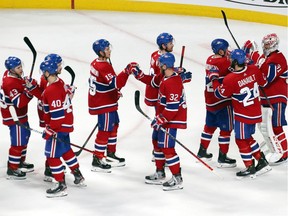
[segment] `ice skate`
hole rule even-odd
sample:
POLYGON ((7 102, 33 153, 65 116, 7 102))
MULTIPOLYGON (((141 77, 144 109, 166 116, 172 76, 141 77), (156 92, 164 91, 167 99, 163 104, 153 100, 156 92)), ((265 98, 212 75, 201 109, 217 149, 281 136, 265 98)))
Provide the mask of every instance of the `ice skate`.
POLYGON ((107 164, 103 159, 100 159, 94 155, 93 158, 91 171, 97 172, 101 172, 110 173, 111 171, 111 165, 107 164))
POLYGON ((279 160, 273 163, 270 164, 273 166, 277 166, 282 164, 287 163, 287 158, 280 158, 279 160))
POLYGON ((226 156, 228 155, 223 153, 219 150, 218 162, 217 167, 220 168, 232 168, 237 166, 236 164, 236 160, 234 159, 232 159, 226 156))
POLYGON ((166 176, 164 170, 155 170, 157 171, 153 174, 145 177, 145 183, 150 184, 158 185, 162 185, 164 182, 166 176))
POLYGON ((51 170, 49 166, 46 166, 45 168, 44 175, 44 179, 42 179, 46 182, 53 182, 54 181, 55 183, 55 180, 52 174, 51 170))
POLYGON ((34 164, 31 164, 24 161, 21 161, 19 165, 19 169, 23 172, 27 173, 29 172, 33 172, 34 170, 34 164))
POLYGON ((64 179, 63 181, 59 182, 56 183, 55 186, 47 190, 46 191, 46 196, 49 198, 60 197, 67 196, 68 195, 67 191, 67 187, 64 179))
POLYGON ((14 169, 8 168, 7 171, 7 177, 5 177, 9 180, 22 180, 26 179, 26 173, 21 171, 20 169, 12 170, 14 169))
POLYGON ((211 161, 211 160, 213 156, 213 154, 211 153, 207 153, 207 149, 205 149, 202 145, 201 143, 200 146, 197 156, 202 160, 205 161, 211 161))
POLYGON ((183 189, 182 183, 183 181, 181 174, 181 173, 178 174, 174 175, 173 174, 171 179, 164 183, 163 184, 163 190, 166 191, 176 190, 183 189))
POLYGON ((253 161, 253 164, 245 169, 236 173, 237 179, 241 179, 249 177, 252 179, 256 178, 256 171, 254 163, 254 159, 253 161))
POLYGON ((118 167, 125 166, 125 158, 121 158, 117 156, 116 156, 115 152, 107 152, 107 155, 106 162, 112 166, 113 167, 118 167))
POLYGON ((256 173, 257 177, 259 175, 261 175, 272 170, 272 168, 270 167, 268 162, 265 157, 263 153, 261 153, 261 156, 263 156, 259 159, 258 163, 255 168, 256 169, 256 173))
POLYGON ((80 187, 86 187, 87 185, 85 184, 85 180, 82 174, 78 168, 74 169, 76 170, 73 170, 72 174, 73 174, 75 178, 74 183, 76 185, 80 187))

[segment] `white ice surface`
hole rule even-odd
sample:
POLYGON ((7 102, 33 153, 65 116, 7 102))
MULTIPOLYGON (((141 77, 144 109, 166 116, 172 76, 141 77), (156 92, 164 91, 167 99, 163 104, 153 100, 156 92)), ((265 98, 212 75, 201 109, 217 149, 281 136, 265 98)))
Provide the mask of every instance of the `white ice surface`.
MULTIPOLYGON (((229 156, 237 159, 237 168, 221 169, 216 168, 218 153, 217 135, 213 137, 209 150, 215 155, 209 165, 215 170, 216 174, 200 163, 196 163, 196 159, 178 144, 176 148, 181 160, 184 189, 179 191, 164 192, 160 186, 152 186, 144 183, 145 175, 153 173, 155 168, 151 160, 151 130, 149 121, 134 108, 134 91, 138 88, 141 92, 141 107, 152 117, 154 111, 143 104, 144 85, 130 77, 126 86, 122 89, 123 97, 119 102, 120 125, 118 139, 118 155, 126 157, 127 166, 120 168, 114 168, 111 174, 95 173, 90 171, 92 157, 90 153, 83 151, 79 158, 82 173, 86 179, 87 188, 78 188, 73 185, 73 177, 68 171, 66 178, 68 189, 68 197, 51 199, 45 198, 45 190, 53 185, 43 182, 44 162, 44 141, 39 134, 32 132, 26 160, 35 164, 35 172, 28 174, 25 181, 6 181, 7 160, 10 143, 8 127, 1 125, 0 156, 0 216, 69 215, 98 215, 120 216, 124 215, 199 216, 203 215, 216 216, 264 216, 268 215, 287 216, 287 165, 274 167, 271 172, 252 180, 237 181, 234 174, 245 167, 232 137, 229 156)), ((39 64, 47 53, 58 53, 76 73, 75 84, 78 88, 73 101, 74 106, 75 130, 71 135, 73 144, 82 145, 97 121, 97 117, 88 115, 87 97, 90 63, 95 57, 91 44, 97 39, 106 38, 113 46, 111 58, 115 71, 120 72, 130 61, 137 61, 145 72, 148 72, 151 53, 158 48, 154 41, 160 32, 170 32, 176 39, 174 52, 179 63, 182 44, 186 46, 184 67, 194 73, 192 83, 185 84, 188 106, 188 129, 179 131, 177 139, 193 152, 197 153, 205 118, 205 107, 203 94, 204 84, 204 65, 207 57, 211 54, 210 45, 212 40, 219 37, 228 40, 232 49, 236 47, 222 19, 215 19, 199 17, 112 12, 49 10, 0 10, 0 76, 4 71, 4 61, 9 56, 16 56, 24 60, 26 75, 30 72, 32 57, 31 53, 23 40, 24 35, 29 37, 38 53, 33 78, 39 79, 39 64)), ((228 20, 230 28, 241 46, 248 39, 254 39, 260 44, 262 38, 265 34, 275 32, 280 36, 280 48, 287 57, 287 28, 277 26, 228 20)), ((39 130, 35 98, 29 105, 29 121, 32 128, 39 130)), ((64 69, 61 76, 68 84, 71 78, 64 69)), ((95 134, 87 145, 92 151, 95 134)), ((262 142, 262 136, 257 131, 255 138, 262 142)), ((167 168, 166 172, 169 179, 171 175, 167 168)))

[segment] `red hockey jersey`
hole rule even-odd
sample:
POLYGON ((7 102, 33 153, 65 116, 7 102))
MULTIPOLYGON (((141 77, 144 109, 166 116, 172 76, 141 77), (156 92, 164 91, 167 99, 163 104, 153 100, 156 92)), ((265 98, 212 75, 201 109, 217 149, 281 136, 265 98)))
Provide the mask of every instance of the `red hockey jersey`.
POLYGON ((118 110, 118 100, 121 94, 120 92, 121 88, 125 86, 129 75, 122 71, 120 74, 116 75, 112 66, 109 62, 100 60, 96 58, 91 64, 90 76, 89 81, 89 88, 88 99, 89 113, 92 115, 96 115, 114 111, 118 110))
POLYGON ((55 82, 47 86, 42 95, 42 100, 44 111, 44 118, 45 124, 50 126, 51 129, 57 132, 71 132, 74 130, 73 125, 74 118, 73 117, 73 109, 70 98, 64 87, 64 83, 61 79, 57 78, 55 82))
MULTIPOLYGON (((145 89, 145 97, 144 101, 146 105, 151 106, 156 106, 157 102, 158 92, 158 88, 154 88, 154 87, 148 84, 145 89)), ((158 59, 161 54, 159 50, 154 52, 151 55, 150 66, 150 70, 149 75, 157 75, 161 73, 160 70, 158 59)))
POLYGON ((240 71, 235 71, 227 75, 224 79, 222 84, 217 83, 217 79, 213 81, 213 89, 214 87, 216 97, 221 98, 227 98, 232 97, 232 104, 234 112, 234 116, 235 120, 239 121, 244 123, 251 124, 257 123, 262 121, 261 108, 261 104, 259 94, 259 85, 262 85, 266 83, 266 81, 261 72, 255 65, 250 65, 245 67, 240 71))
MULTIPOLYGON (((264 86, 264 91, 266 95, 272 104, 275 103, 281 103, 279 102, 287 103, 288 96, 287 79, 288 79, 287 62, 285 57, 281 52, 277 51, 275 51, 270 54, 260 66, 260 69, 262 73, 263 73, 267 80, 267 82, 264 86)), ((266 105, 268 103, 265 96, 264 95, 262 91, 261 93, 260 91, 261 95, 262 104, 266 105)))
POLYGON ((206 107, 207 110, 213 112, 221 109, 231 104, 231 98, 217 98, 214 94, 212 83, 209 78, 209 76, 213 73, 219 73, 219 82, 222 83, 222 81, 226 75, 230 73, 231 72, 227 69, 230 67, 230 60, 226 57, 215 57, 215 55, 210 55, 212 56, 209 56, 206 62, 206 66, 205 71, 206 71, 205 84, 205 88, 204 92, 206 107))
POLYGON ((28 120, 27 111, 28 113, 28 104, 33 97, 32 95, 28 93, 25 89, 25 82, 22 78, 18 78, 10 75, 9 71, 5 71, 2 80, 2 84, 1 88, 4 94, 5 102, 7 106, 6 108, 1 108, 1 112, 3 120, 3 124, 9 126, 15 124, 13 120, 9 111, 9 106, 14 106, 18 117, 20 122, 25 124, 28 120))
POLYGON ((168 77, 163 77, 159 87, 156 115, 162 114, 166 118, 168 122, 162 125, 165 128, 176 128, 185 129, 187 126, 187 107, 184 88, 181 77, 175 72, 172 76, 168 77))

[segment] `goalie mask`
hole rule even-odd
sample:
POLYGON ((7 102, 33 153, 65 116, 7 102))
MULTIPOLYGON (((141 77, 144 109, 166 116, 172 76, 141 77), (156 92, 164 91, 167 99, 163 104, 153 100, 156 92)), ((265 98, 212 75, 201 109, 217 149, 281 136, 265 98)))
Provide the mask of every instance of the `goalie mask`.
POLYGON ((270 34, 269 34, 263 37, 262 41, 262 45, 263 53, 265 56, 268 56, 270 53, 275 51, 278 50, 279 40, 278 36, 274 33, 270 34))

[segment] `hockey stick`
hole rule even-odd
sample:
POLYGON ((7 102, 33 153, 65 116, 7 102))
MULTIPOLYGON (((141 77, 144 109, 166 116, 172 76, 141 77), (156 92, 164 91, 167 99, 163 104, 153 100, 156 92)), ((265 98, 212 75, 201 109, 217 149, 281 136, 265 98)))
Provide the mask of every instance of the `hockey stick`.
POLYGON ((28 37, 24 37, 23 39, 24 41, 30 49, 32 51, 33 57, 31 69, 30 73, 29 78, 31 78, 33 73, 34 68, 37 55, 37 53, 29 38, 28 37))
POLYGON ((225 12, 222 10, 221 10, 223 17, 225 25, 226 26, 228 30, 236 45, 239 50, 240 48, 240 47, 237 42, 235 38, 234 37, 234 36, 231 31, 228 25, 228 24, 225 12))
MULTIPOLYGON (((221 10, 223 17, 225 25, 227 28, 237 47, 239 49, 241 49, 236 40, 229 27, 228 24, 227 18, 225 12, 222 10, 221 10)), ((263 95, 267 101, 268 104, 271 109, 274 110, 274 109, 271 103, 264 90, 260 85, 259 87, 260 91, 264 94, 263 95)))
MULTIPOLYGON (((214 169, 206 163, 190 150, 183 144, 179 141, 172 135, 163 128, 161 126, 160 128, 163 132, 169 136, 177 143, 187 151, 193 156, 200 162, 204 165, 211 171, 215 174, 220 178, 223 179, 223 177, 216 173, 214 169)), ((140 92, 141 91, 137 90, 135 92, 135 106, 138 111, 149 120, 152 122, 153 120, 145 113, 143 111, 140 106, 140 92)))
POLYGON ((180 63, 180 68, 182 68, 184 55, 185 51, 185 46, 182 46, 182 49, 180 63))
MULTIPOLYGON (((25 125, 20 122, 16 113, 16 111, 14 107, 15 106, 9 106, 9 110, 12 118, 13 120, 18 126, 23 127, 28 130, 35 132, 39 134, 43 134, 43 132, 37 130, 32 128, 25 125)), ((61 139, 53 137, 53 139, 55 139, 66 144, 70 144, 70 145, 86 151, 91 153, 94 154, 94 151, 92 151, 83 147, 81 147, 75 144, 71 143, 63 142, 61 139)))
POLYGON ((64 69, 68 71, 68 72, 71 76, 71 84, 70 85, 72 86, 74 82, 75 78, 75 73, 70 66, 65 66, 65 68, 64 69))
POLYGON ((97 123, 91 132, 86 140, 81 148, 81 149, 76 152, 75 153, 76 156, 79 156, 86 145, 89 141, 91 137, 95 131, 98 126, 98 123, 97 123))

